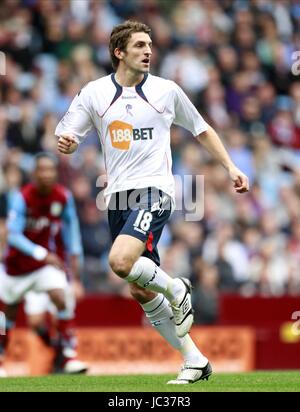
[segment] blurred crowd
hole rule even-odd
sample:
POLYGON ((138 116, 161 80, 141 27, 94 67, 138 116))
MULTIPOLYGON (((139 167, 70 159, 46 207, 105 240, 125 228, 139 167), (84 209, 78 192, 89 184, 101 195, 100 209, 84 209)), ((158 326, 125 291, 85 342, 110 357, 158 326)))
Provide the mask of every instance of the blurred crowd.
MULTIPOLYGON (((3 0, 0 10, 0 49, 6 55, 6 74, 0 77, 0 187, 2 191, 13 190, 29 178, 35 153, 44 150, 56 152, 55 126, 68 108, 73 98, 84 84, 112 72, 108 48, 109 35, 114 26, 128 18, 144 22, 152 28, 153 46, 151 73, 176 81, 189 96, 205 119, 218 131, 236 165, 250 177, 251 191, 245 195, 236 195, 227 174, 185 130, 174 126, 172 130, 173 172, 179 180, 188 175, 204 175, 203 195, 200 199, 204 215, 200 221, 186 221, 185 210, 176 210, 164 231, 160 244, 162 267, 173 276, 190 275, 195 287, 196 322, 211 323, 217 319, 219 293, 240 293, 246 296, 257 294, 265 296, 300 295, 300 0, 42 0, 3 0)), ((73 156, 60 156, 60 182, 68 186, 74 194, 79 215, 85 256, 83 279, 88 292, 128 294, 126 285, 110 272, 107 261, 110 242, 106 213, 97 208, 96 200, 102 188, 97 177, 104 175, 103 160, 97 135, 94 130, 73 156)), ((178 200, 200 189, 195 183, 178 191, 178 200)))

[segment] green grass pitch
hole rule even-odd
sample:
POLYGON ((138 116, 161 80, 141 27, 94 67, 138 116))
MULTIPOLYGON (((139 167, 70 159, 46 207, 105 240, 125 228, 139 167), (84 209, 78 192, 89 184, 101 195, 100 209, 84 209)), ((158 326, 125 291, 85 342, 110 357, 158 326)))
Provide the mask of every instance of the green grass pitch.
POLYGON ((266 372, 232 373, 228 374, 214 373, 208 381, 201 381, 191 385, 167 385, 166 383, 169 379, 173 379, 175 375, 136 375, 114 376, 71 376, 55 375, 43 377, 34 377, 0 378, 0 392, 232 392, 287 392, 291 391, 296 392, 300 392, 300 371, 270 371, 266 372))

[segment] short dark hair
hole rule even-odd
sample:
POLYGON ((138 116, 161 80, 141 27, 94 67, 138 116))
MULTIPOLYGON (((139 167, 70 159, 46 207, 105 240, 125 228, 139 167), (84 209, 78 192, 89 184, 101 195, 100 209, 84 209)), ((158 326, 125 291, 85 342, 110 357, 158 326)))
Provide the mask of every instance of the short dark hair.
POLYGON ((118 67, 120 60, 115 56, 114 52, 116 48, 121 49, 119 50, 125 51, 130 38, 133 33, 142 32, 147 33, 145 34, 151 35, 151 30, 146 24, 135 21, 128 20, 123 23, 119 25, 115 26, 111 33, 110 37, 109 48, 112 64, 113 69, 116 71, 118 67))
POLYGON ((49 152, 39 152, 34 156, 35 166, 36 167, 39 160, 45 158, 50 159, 57 168, 58 164, 58 158, 53 153, 49 152))

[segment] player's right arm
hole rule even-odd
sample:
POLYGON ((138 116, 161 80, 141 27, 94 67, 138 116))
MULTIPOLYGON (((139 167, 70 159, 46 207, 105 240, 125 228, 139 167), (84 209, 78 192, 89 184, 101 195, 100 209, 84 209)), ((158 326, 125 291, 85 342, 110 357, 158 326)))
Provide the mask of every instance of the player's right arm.
POLYGON ((58 149, 60 153, 67 154, 72 154, 76 150, 78 146, 84 139, 89 130, 91 130, 93 124, 91 116, 90 103, 89 86, 86 86, 76 95, 71 104, 69 109, 57 126, 54 134, 58 137, 58 149))
POLYGON ((34 259, 40 261, 44 261, 45 263, 53 265, 63 269, 63 263, 60 258, 56 255, 50 252, 45 248, 33 242, 24 235, 25 226, 26 222, 26 205, 23 197, 20 192, 16 192, 13 196, 9 207, 8 222, 7 226, 8 232, 8 244, 26 255, 30 256, 34 259))

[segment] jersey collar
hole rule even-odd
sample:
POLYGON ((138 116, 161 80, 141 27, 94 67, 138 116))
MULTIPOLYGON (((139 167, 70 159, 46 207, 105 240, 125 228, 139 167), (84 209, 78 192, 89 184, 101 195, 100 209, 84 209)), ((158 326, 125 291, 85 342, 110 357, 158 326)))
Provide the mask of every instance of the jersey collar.
MULTIPOLYGON (((115 86, 117 90, 120 89, 122 90, 123 87, 117 82, 115 77, 115 73, 112 73, 111 75, 111 79, 115 86)), ((146 73, 143 78, 141 82, 135 86, 136 89, 140 89, 144 84, 146 81, 148 77, 148 73, 146 73)))
MULTIPOLYGON (((115 73, 112 73, 111 75, 111 79, 113 83, 116 88, 116 92, 114 97, 110 105, 110 106, 121 96, 123 88, 116 80, 115 77, 115 73)), ((142 87, 146 81, 148 77, 148 73, 146 73, 143 78, 141 82, 135 86, 136 93, 146 101, 148 101, 142 89, 142 87)))

